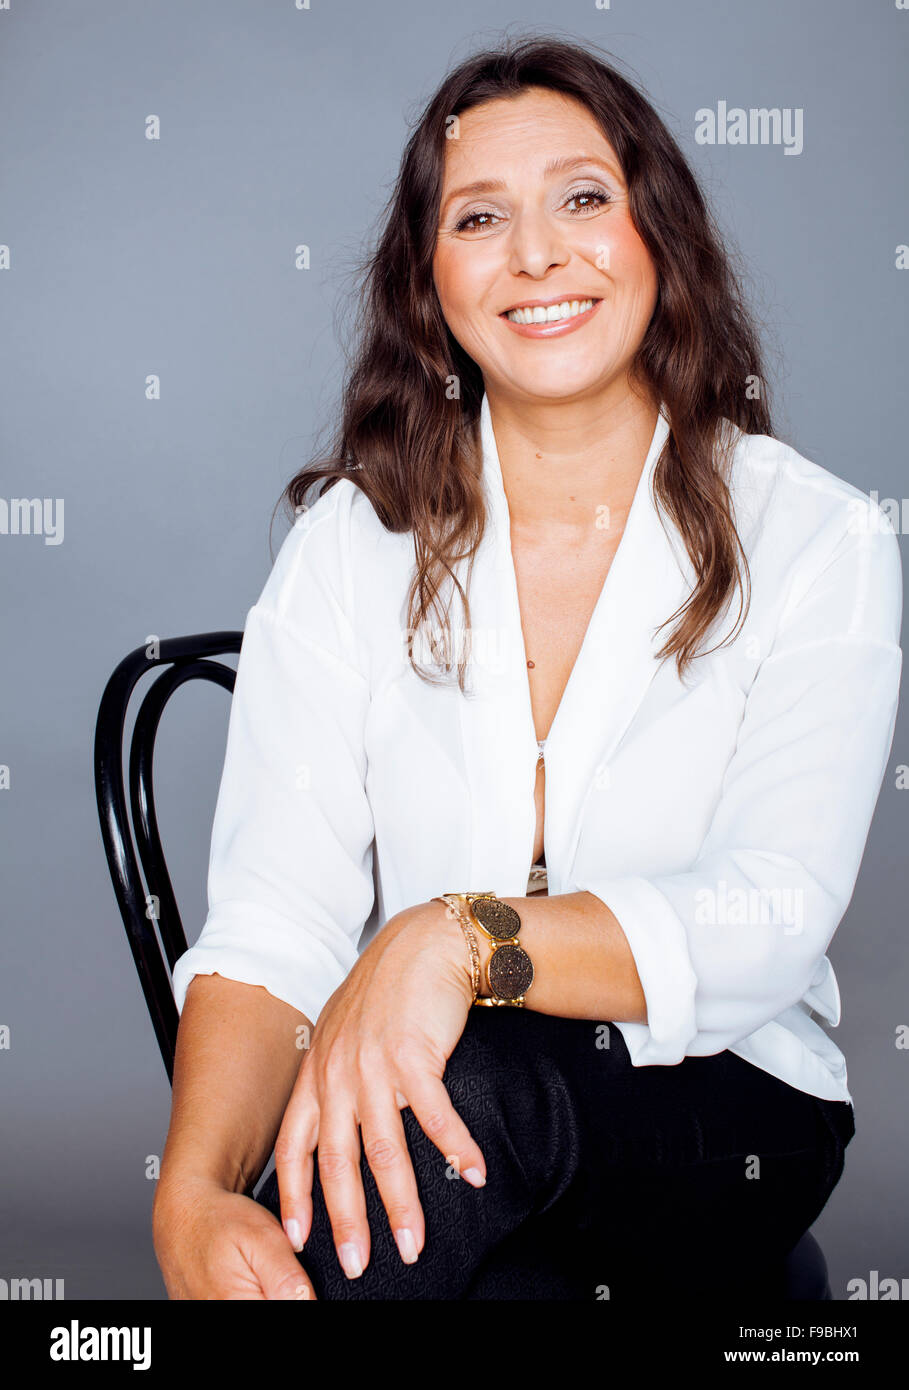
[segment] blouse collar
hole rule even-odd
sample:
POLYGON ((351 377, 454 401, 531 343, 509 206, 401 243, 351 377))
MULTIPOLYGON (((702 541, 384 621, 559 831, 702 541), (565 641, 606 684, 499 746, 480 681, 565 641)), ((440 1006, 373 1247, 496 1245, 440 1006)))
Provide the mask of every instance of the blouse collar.
MULTIPOLYGON (((651 492, 654 470, 671 425, 662 406, 617 551, 598 599, 546 742, 545 854, 551 893, 566 892, 586 798, 608 786, 608 760, 635 714, 658 668, 656 653, 671 628, 655 631, 686 600, 694 577, 681 537, 667 519, 665 530, 651 492)), ((535 815, 533 792, 538 754, 510 534, 510 517, 487 396, 483 396, 480 418, 483 481, 487 508, 487 528, 475 558, 469 586, 472 637, 467 696, 460 701, 463 748, 474 807, 471 891, 494 891, 502 895, 524 895, 532 856, 535 815)))

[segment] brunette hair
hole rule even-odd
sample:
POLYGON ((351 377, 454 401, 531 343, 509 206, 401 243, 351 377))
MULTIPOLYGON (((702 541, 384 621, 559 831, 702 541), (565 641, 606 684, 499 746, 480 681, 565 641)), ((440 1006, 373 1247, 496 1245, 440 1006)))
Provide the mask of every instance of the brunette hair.
MULTIPOLYGON (((539 87, 562 93, 585 105, 615 150, 627 184, 630 215, 658 273, 658 296, 653 315, 633 364, 631 377, 666 408, 671 428, 653 474, 654 497, 679 529, 697 579, 686 601, 659 626, 681 617, 657 655, 674 655, 680 677, 736 589, 740 614, 722 646, 733 639, 750 603, 750 576, 735 524, 727 482, 736 432, 726 430, 725 420, 747 433, 772 434, 759 339, 714 219, 681 150, 653 106, 617 69, 580 46, 554 38, 506 39, 500 48, 476 53, 451 71, 427 103, 407 143, 376 248, 362 268, 358 346, 343 389, 340 424, 327 457, 295 474, 282 497, 292 512, 300 512, 313 485, 324 481, 318 495, 346 477, 365 492, 386 529, 414 535, 415 567, 406 601, 410 634, 438 625, 448 639, 448 609, 440 594, 447 574, 460 596, 470 631, 469 574, 485 526, 478 420, 485 385, 479 368, 450 334, 439 304, 432 276, 449 120, 475 106, 539 87), (453 566, 466 557, 468 585, 463 587, 453 566)), ((410 661, 419 676, 435 680, 414 658, 411 637, 410 661)), ((464 690, 465 658, 458 660, 458 686, 464 690)), ((451 671, 450 653, 433 665, 451 671)))

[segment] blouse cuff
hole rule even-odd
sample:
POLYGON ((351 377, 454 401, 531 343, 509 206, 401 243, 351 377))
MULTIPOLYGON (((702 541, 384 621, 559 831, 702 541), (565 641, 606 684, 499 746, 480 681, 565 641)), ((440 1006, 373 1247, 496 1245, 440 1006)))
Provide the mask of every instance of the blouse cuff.
POLYGON ((595 895, 613 912, 625 935, 633 955, 647 1006, 647 1024, 628 1024, 622 1021, 622 1031, 633 1065, 674 1065, 682 1061, 698 1031, 695 1008, 695 995, 698 982, 689 957, 686 932, 678 916, 662 893, 646 878, 630 876, 605 880, 576 882, 573 891, 587 891, 595 895))
POLYGON ((193 976, 219 974, 239 982, 264 987, 270 994, 297 1009, 314 1025, 326 1002, 349 973, 357 958, 356 948, 347 941, 337 943, 349 947, 347 962, 339 960, 335 952, 310 931, 304 932, 299 922, 290 921, 259 903, 221 901, 209 915, 200 940, 177 960, 172 975, 177 1012, 182 1012, 188 987, 193 976))

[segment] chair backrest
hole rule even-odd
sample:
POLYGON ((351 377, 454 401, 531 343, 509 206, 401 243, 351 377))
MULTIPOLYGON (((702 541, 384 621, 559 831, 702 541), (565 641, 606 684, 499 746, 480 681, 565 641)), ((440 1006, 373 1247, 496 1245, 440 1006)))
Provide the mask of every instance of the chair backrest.
POLYGON ((211 680, 233 694, 236 670, 210 658, 241 651, 242 631, 222 631, 160 641, 150 657, 148 646, 138 647, 119 663, 107 683, 100 704, 95 733, 94 762, 95 788, 103 842, 114 890, 168 1077, 172 1083, 178 1021, 171 980, 173 966, 188 946, 163 853, 155 809, 153 778, 154 745, 160 718, 172 693, 189 679, 211 680), (129 794, 127 799, 124 781, 124 732, 129 701, 138 682, 150 671, 159 672, 138 707, 129 748, 129 794))

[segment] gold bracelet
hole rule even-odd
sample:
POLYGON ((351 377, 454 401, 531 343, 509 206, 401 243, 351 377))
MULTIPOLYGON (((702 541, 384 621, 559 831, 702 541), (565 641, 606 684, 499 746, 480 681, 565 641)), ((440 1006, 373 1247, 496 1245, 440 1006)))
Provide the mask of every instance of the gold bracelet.
POLYGON ((480 960, 477 939, 473 926, 456 899, 449 901, 449 897, 439 896, 431 900, 445 903, 451 916, 459 923, 468 945, 471 959, 472 1004, 476 1003, 479 995, 480 975, 480 960))
POLYGON ((526 994, 534 980, 534 968, 530 957, 517 940, 521 925, 520 916, 514 908, 498 899, 493 892, 445 893, 441 898, 468 916, 472 926, 478 926, 492 945, 485 973, 490 996, 480 998, 478 989, 473 1004, 489 1007, 502 1006, 524 1007, 526 994))

